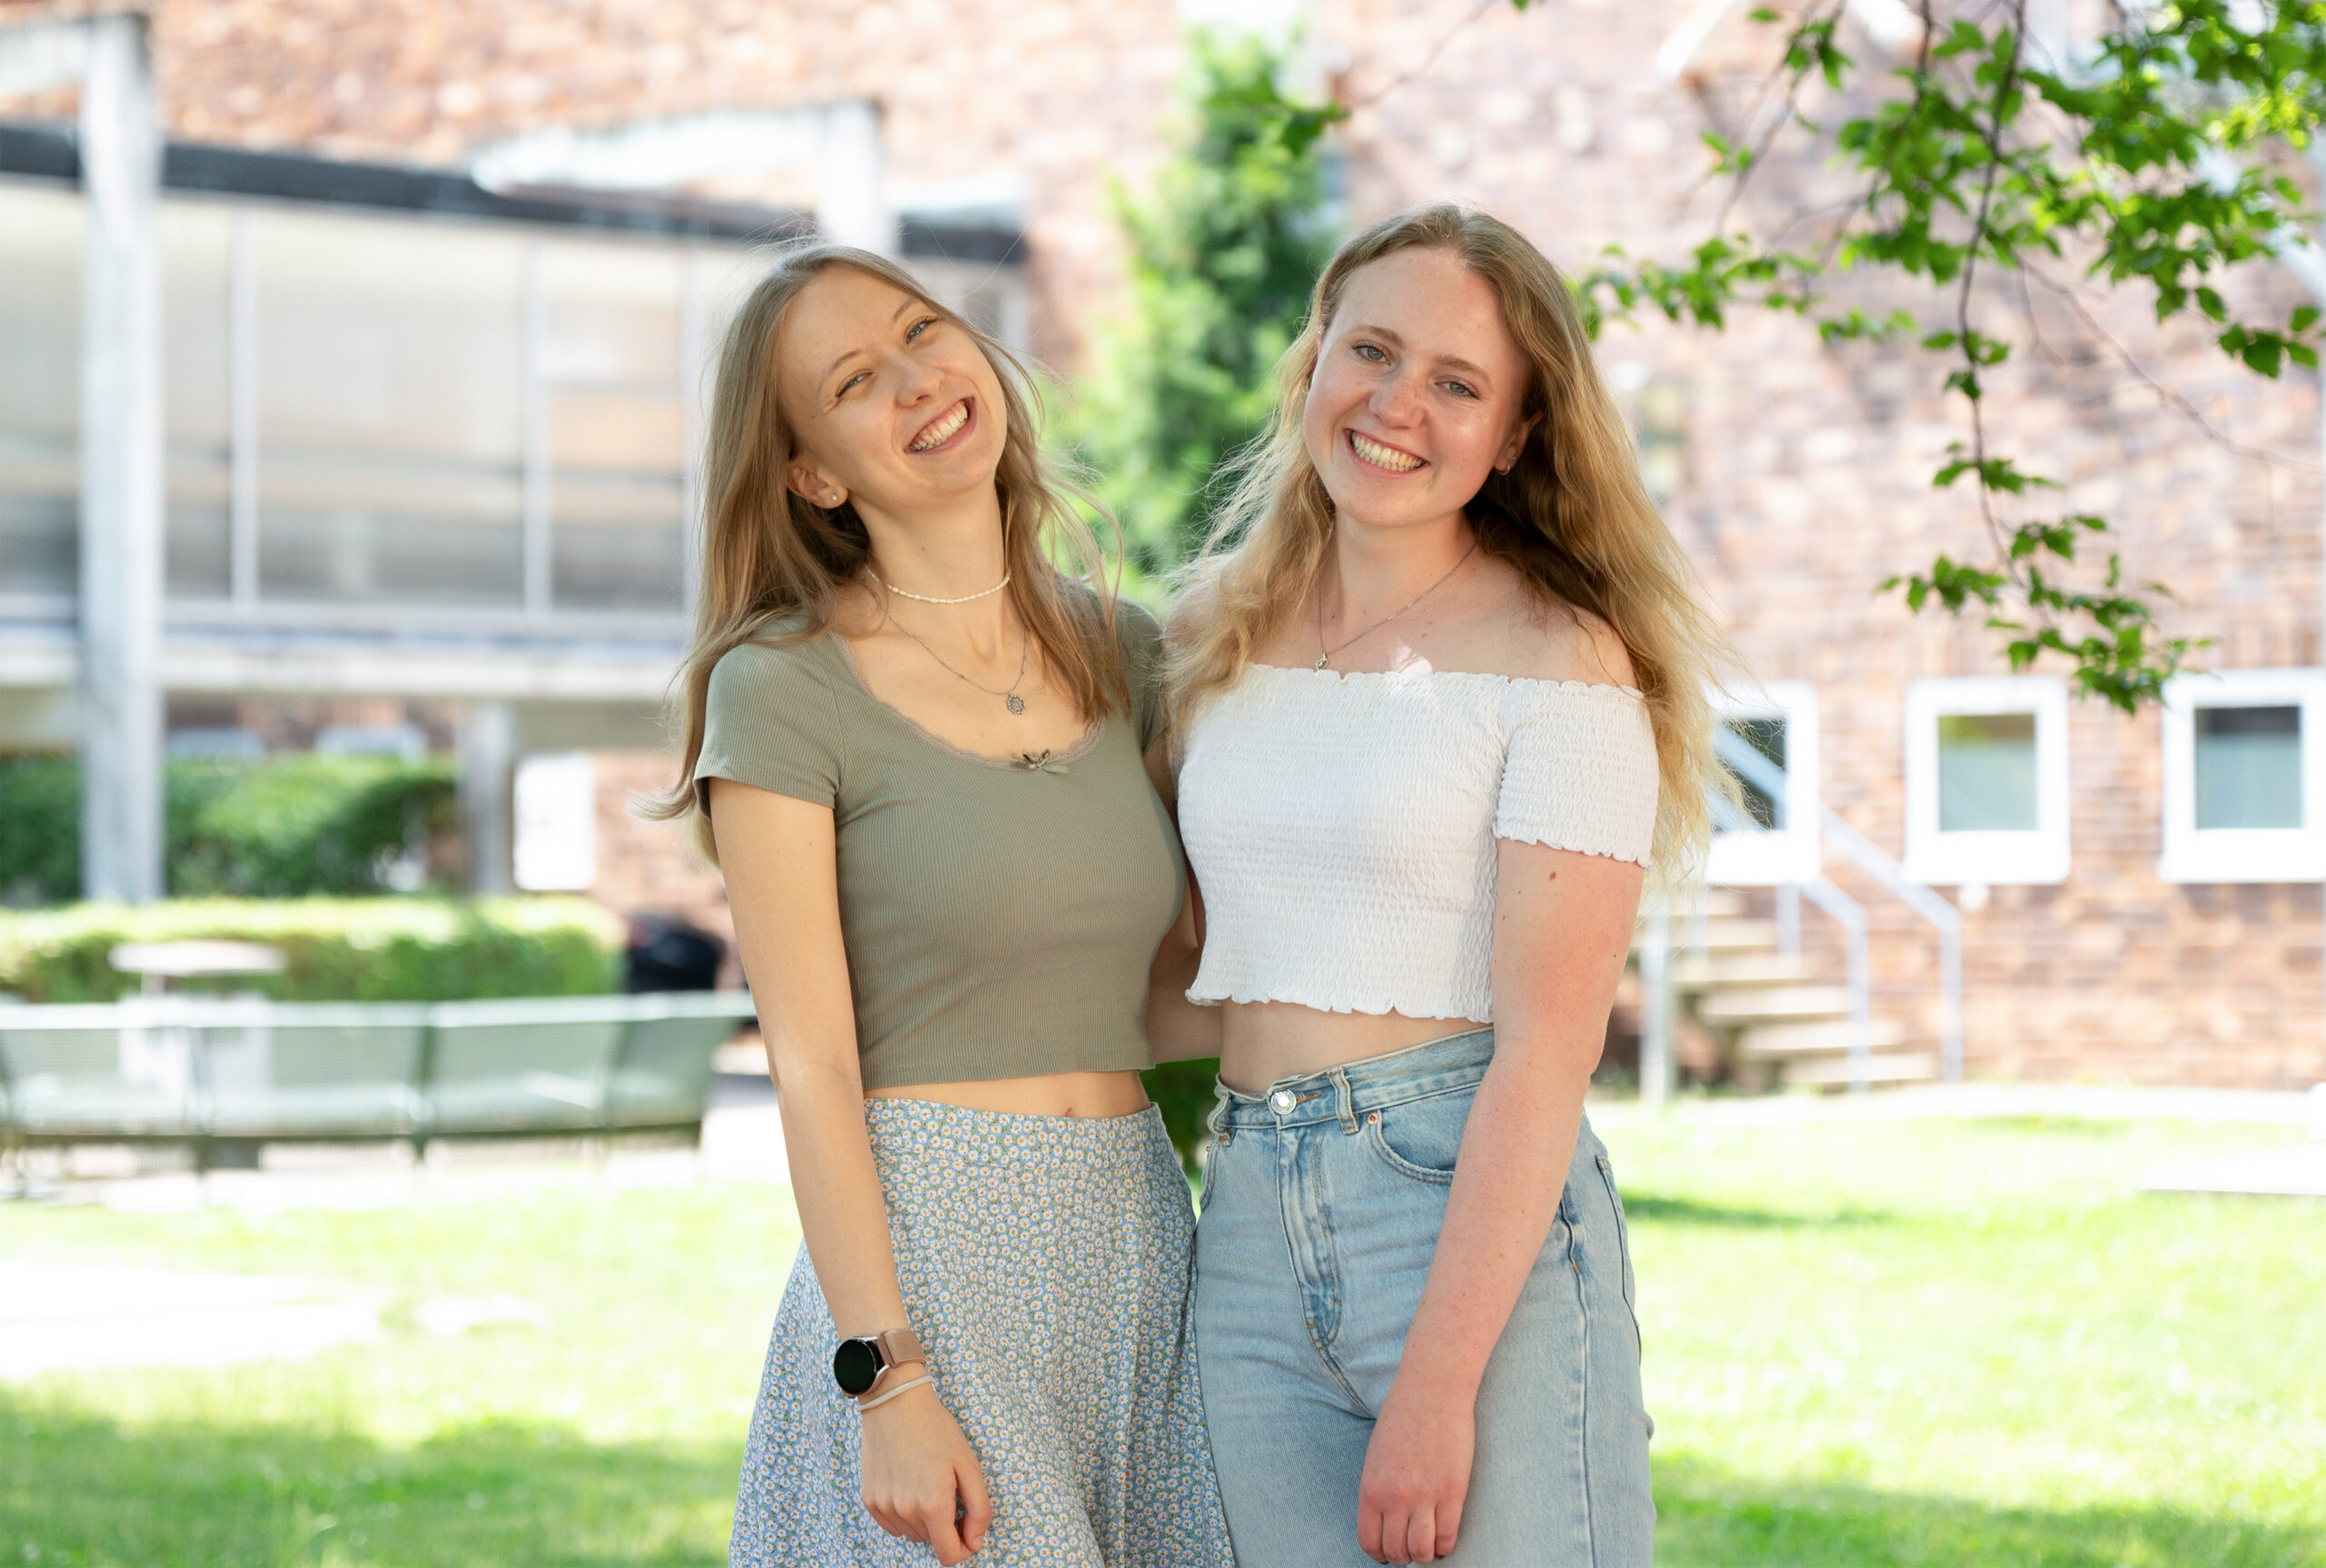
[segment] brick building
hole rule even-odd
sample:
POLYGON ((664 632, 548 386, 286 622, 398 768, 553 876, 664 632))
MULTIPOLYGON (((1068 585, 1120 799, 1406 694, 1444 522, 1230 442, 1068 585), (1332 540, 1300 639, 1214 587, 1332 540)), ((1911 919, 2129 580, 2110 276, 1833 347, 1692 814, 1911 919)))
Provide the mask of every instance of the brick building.
MULTIPOLYGON (((2010 677, 1986 632, 1909 616, 1874 583, 1979 543, 1967 496, 1931 490, 1928 475, 1963 429, 1932 362, 1904 350, 1824 346, 1802 323, 1742 314, 1725 334, 1619 327, 1601 352, 1635 419, 1649 475, 1763 688, 1737 699, 1735 723, 1783 775, 1763 796, 1770 830, 1730 836, 1718 868, 1757 911, 1790 922, 1805 883, 1864 910, 1874 1024, 1911 1048, 1943 1032, 1933 928, 1850 855, 1829 811, 1961 912, 1964 1063, 1971 1075, 2286 1087, 2325 1079, 2326 672, 2321 670, 2321 407, 2314 376, 2257 381, 2186 329, 2157 330, 2142 298, 2085 301, 2121 353, 2059 295, 2013 294, 1981 308, 2033 313, 2046 348, 2022 353, 1990 402, 2012 451, 2069 482, 2064 504, 2116 520, 2132 574, 2175 586, 2170 630, 2220 640, 2167 712, 2132 719, 2070 697, 2053 672, 2010 677)), ((329 595, 269 560, 270 491, 239 502, 226 454, 209 504, 222 559, 168 585, 163 663, 178 728, 231 726, 237 704, 303 705, 313 721, 403 701, 516 756, 582 750, 596 757, 595 891, 617 905, 718 914, 717 881, 621 809, 626 792, 665 778, 651 700, 678 643, 687 354, 716 312, 715 279, 690 295, 687 268, 747 265, 749 241, 787 213, 894 243, 1069 379, 1119 277, 1110 187, 1136 188, 1165 152, 1185 5, 1168 1, 516 0, 489 7, 430 0, 152 0, 151 54, 160 122, 188 168, 244 157, 423 169, 483 194, 429 229, 580 248, 624 221, 632 270, 658 268, 658 412, 606 414, 655 431, 653 502, 599 513, 654 525, 605 559, 662 561, 671 585, 653 604, 591 603, 585 560, 559 577, 562 461, 524 422, 560 409, 557 377, 516 385, 499 464, 510 497, 480 504, 514 529, 492 604, 456 610, 462 641, 423 647, 432 610, 377 599, 383 635, 326 690, 268 662, 329 595), (222 604, 253 580, 261 615, 240 644, 222 604)), ((1697 134, 1744 114, 1771 44, 1735 7, 1678 0, 1538 0, 1525 11, 1458 0, 1311 0, 1302 67, 1356 109, 1330 143, 1350 222, 1441 194, 1478 202, 1579 267, 1606 243, 1676 257, 1714 221, 1697 134)), ((0 744, 54 742, 73 733, 61 577, 45 602, 0 586, 0 744)), ((0 531, 32 528, 25 495, 56 486, 58 433, 21 385, 0 389, 0 416, 46 432, 45 481, 24 430, 0 432, 0 531)), ((214 187, 163 190, 164 220, 190 233, 236 201, 279 226, 332 205, 214 187)), ((79 114, 77 90, 9 72, 0 55, 0 118, 29 137, 79 114)), ((1805 163, 1771 166, 1744 216, 1771 221, 1815 200, 1832 173, 1805 163)), ((1858 0, 1851 44, 1867 55, 1904 47, 1901 6, 1858 0)), ((0 202, 72 201, 69 174, 0 173, 0 202)), ((1845 955, 1831 921, 1800 915, 1809 967, 1839 975, 1845 955)), ((0 30, 108 9, 0 0, 0 30)), ((523 355, 527 263, 522 245, 498 259, 523 355)), ((2306 297, 2291 272, 2259 266, 2240 285, 2280 303, 2306 297)), ((2092 23, 2082 0, 2035 7, 2053 43, 2092 23)))

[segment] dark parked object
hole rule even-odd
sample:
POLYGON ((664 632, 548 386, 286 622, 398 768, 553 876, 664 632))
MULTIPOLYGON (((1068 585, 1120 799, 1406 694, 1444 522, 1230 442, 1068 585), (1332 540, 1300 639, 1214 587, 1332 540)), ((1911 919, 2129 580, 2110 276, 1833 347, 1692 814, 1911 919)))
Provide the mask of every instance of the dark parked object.
POLYGON ((674 916, 637 915, 630 917, 625 958, 625 989, 631 993, 714 990, 726 946, 717 938, 674 916))

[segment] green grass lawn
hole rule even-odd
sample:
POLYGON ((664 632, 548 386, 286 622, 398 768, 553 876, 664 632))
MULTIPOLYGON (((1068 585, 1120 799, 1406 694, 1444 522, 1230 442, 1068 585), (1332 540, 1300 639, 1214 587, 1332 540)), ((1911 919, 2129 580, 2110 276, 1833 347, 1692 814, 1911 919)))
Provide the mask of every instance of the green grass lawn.
MULTIPOLYGON (((2131 1177, 2149 1162, 2266 1136, 2250 1130, 2015 1122, 1715 1126, 1686 1116, 1658 1125, 1611 1115, 1604 1126, 1633 1216, 1665 1564, 2326 1565, 2326 1203, 2134 1196, 2131 1177)), ((721 1185, 631 1193, 568 1186, 476 1203, 353 1214, 127 1216, 84 1209, 0 1206, 0 1256, 299 1275, 374 1292, 387 1302, 388 1336, 300 1362, 232 1369, 64 1374, 0 1387, 0 1563, 498 1565, 718 1563, 763 1339, 797 1230, 780 1190, 721 1185), (438 1338, 413 1322, 428 1296, 502 1293, 542 1303, 549 1320, 438 1338)))

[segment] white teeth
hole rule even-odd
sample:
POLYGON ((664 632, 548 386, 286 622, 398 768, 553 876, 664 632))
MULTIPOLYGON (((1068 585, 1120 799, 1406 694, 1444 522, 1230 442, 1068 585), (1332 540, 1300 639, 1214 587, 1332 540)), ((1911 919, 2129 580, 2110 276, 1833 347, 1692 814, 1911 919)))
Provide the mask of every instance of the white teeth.
POLYGON ((1423 460, 1385 446, 1352 431, 1349 439, 1357 455, 1368 462, 1396 471, 1410 471, 1423 465, 1423 460))
POLYGON ((960 430, 969 417, 969 407, 965 400, 956 403, 950 412, 929 426, 910 443, 909 450, 915 452, 926 451, 940 444, 960 430))

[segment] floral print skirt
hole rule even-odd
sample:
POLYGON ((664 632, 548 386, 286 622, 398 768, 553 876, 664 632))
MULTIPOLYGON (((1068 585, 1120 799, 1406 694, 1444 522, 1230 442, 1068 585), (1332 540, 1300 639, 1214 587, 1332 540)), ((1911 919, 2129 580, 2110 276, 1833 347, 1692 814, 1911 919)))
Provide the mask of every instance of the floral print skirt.
MULTIPOLYGON (((989 1568, 1232 1568, 1233 1560, 1205 1431, 1188 1308, 1192 1225, 1188 1186, 1156 1109, 1117 1118, 1045 1117, 977 1111, 925 1101, 875 1098, 865 1103, 871 1147, 885 1192, 900 1287, 936 1387, 980 1460, 995 1513, 985 1548, 971 1560, 989 1568)), ((745 1455, 730 1558, 732 1568, 920 1568, 936 1561, 927 1546, 887 1535, 860 1503, 859 1415, 835 1386, 830 1363, 839 1335, 803 1245, 780 1306, 745 1455)))

